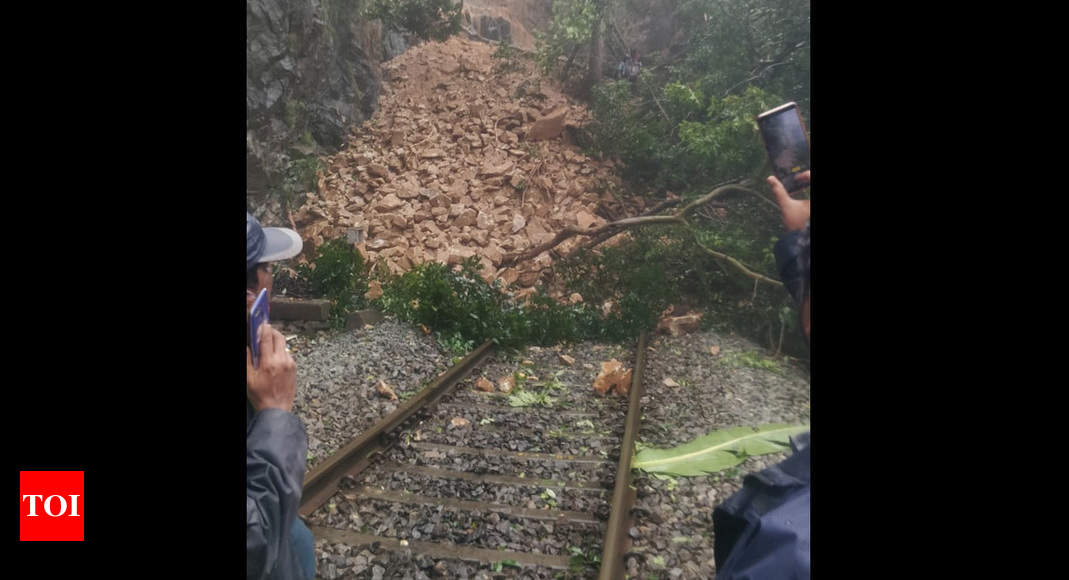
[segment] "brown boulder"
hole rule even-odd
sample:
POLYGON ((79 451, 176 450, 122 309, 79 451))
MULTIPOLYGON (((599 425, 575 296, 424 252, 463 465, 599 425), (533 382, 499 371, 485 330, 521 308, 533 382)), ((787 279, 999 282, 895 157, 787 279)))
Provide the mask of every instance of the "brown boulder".
POLYGON ((375 163, 371 163, 367 165, 367 170, 369 174, 375 177, 386 178, 389 174, 387 167, 383 165, 375 163))
POLYGON ((620 361, 613 359, 609 361, 601 363, 601 371, 595 380, 594 385, 594 390, 600 395, 605 395, 611 387, 618 394, 626 396, 628 394, 633 371, 629 368, 625 369, 620 361))
POLYGON ((506 160, 504 163, 495 166, 487 165, 481 168, 479 172, 479 175, 491 177, 496 176, 501 176, 506 174, 514 168, 514 164, 510 161, 506 160))
POLYGON ((477 211, 471 208, 467 208, 462 211, 458 217, 454 220, 453 225, 455 227, 462 227, 476 224, 478 213, 477 211))
POLYGON ((499 380, 498 385, 498 390, 503 393, 510 393, 514 389, 515 385, 515 379, 511 374, 499 380))
POLYGON ((499 272, 498 276, 506 285, 510 285, 516 283, 519 277, 519 272, 515 268, 506 268, 499 272))
POLYGON ((541 273, 537 271, 528 271, 519 275, 518 282, 521 286, 530 287, 535 285, 541 277, 541 273))
POLYGON ((674 317, 668 316, 663 317, 658 323, 657 330, 675 336, 685 333, 693 332, 698 330, 702 316, 702 312, 693 312, 686 315, 674 317))
POLYGON ((471 239, 477 243, 480 247, 486 247, 489 242, 489 236, 488 232, 481 230, 476 230, 471 233, 471 239))
POLYGON ((376 206, 380 211, 390 212, 399 209, 405 205, 395 194, 391 193, 381 199, 376 206))
POLYGON ((368 300, 375 300, 382 296, 383 292, 380 282, 372 279, 369 283, 369 290, 365 293, 364 297, 368 300))
POLYGON ((485 377, 480 377, 475 383, 475 387, 479 390, 485 392, 493 392, 495 389, 493 383, 485 377))
POLYGON ((577 223, 578 227, 583 230, 587 229, 596 222, 596 218, 592 215, 586 211, 580 210, 576 215, 577 223))
POLYGON ((465 247, 455 247, 450 249, 446 263, 450 265, 460 264, 464 260, 474 255, 474 251, 472 249, 465 247))
POLYGON ((495 265, 499 264, 503 258, 503 254, 496 244, 488 243, 489 244, 484 244, 485 248, 482 253, 486 257, 495 265))
POLYGON ((417 188, 409 184, 402 184, 396 194, 396 197, 403 200, 411 199, 419 197, 420 194, 417 188))
POLYGON ((455 417, 451 419, 451 428, 462 428, 466 426, 470 425, 470 421, 464 418, 460 417, 455 417))
POLYGON ((528 133, 527 138, 528 141, 534 141, 551 139, 560 135, 563 129, 566 116, 568 111, 567 107, 560 107, 550 112, 535 122, 528 133))
POLYGON ((377 386, 377 391, 380 396, 386 397, 394 401, 398 400, 397 396, 391 387, 388 386, 385 382, 380 380, 377 386))

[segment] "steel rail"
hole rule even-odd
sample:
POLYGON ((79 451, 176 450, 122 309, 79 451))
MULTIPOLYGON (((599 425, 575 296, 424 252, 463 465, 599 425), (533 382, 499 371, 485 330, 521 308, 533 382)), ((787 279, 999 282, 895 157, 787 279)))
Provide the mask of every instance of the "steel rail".
POLYGON ((635 360, 635 366, 629 393, 629 405, 611 505, 598 580, 615 580, 623 578, 623 557, 630 545, 630 539, 627 533, 632 523, 631 511, 637 494, 631 485, 631 465, 634 449, 634 442, 638 433, 641 414, 640 400, 642 395, 648 335, 644 330, 639 336, 635 360))
POLYGON ((384 451, 390 446, 385 436, 415 413, 437 401, 462 380, 492 352, 492 343, 487 341, 441 375, 433 382, 381 420, 372 428, 359 436, 316 466, 305 478, 298 513, 307 517, 326 502, 336 491, 339 483, 345 476, 354 476, 366 467, 374 453, 384 451))

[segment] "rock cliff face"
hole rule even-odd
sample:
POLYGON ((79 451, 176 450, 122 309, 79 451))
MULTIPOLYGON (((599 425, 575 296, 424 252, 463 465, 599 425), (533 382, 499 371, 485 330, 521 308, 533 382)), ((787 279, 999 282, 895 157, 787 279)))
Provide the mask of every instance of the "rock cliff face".
POLYGON ((385 34, 379 21, 360 21, 361 0, 247 0, 247 194, 261 195, 280 183, 289 163, 299 157, 335 150, 344 142, 350 128, 368 118, 375 109, 381 83, 378 63, 404 49, 404 42, 394 34, 385 34))
POLYGON ((532 52, 535 48, 534 32, 545 28, 552 18, 552 0, 465 0, 463 11, 464 24, 487 38, 498 40, 508 39, 513 46, 532 52))

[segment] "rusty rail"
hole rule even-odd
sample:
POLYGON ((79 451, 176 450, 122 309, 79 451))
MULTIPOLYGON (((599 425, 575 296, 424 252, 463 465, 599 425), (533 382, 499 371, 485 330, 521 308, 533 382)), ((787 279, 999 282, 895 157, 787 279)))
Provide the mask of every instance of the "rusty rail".
POLYGON ((636 496, 635 490, 631 485, 631 463, 633 455, 635 439, 638 433, 641 414, 642 383, 645 366, 648 335, 644 330, 639 336, 635 361, 635 366, 629 393, 629 405, 610 510, 610 515, 604 545, 599 576, 599 580, 616 580, 623 577, 623 556, 631 546, 628 532, 632 522, 631 512, 636 496))
POLYGON ((415 413, 437 401, 463 379, 492 352, 492 342, 486 342, 441 375, 433 382, 380 421, 373 427, 316 466, 305 479, 298 513, 307 517, 335 493, 340 482, 346 476, 354 476, 367 466, 374 453, 384 451, 389 445, 385 436, 415 413))

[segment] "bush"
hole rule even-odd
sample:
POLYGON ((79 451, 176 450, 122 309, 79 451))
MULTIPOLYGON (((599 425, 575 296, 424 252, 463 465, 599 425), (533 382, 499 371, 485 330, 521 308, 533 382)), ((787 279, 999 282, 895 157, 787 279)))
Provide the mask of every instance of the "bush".
POLYGON ((368 290, 368 273, 361 255, 355 248, 344 239, 335 239, 325 243, 318 248, 316 254, 310 265, 300 264, 296 269, 298 274, 304 281, 311 292, 329 299, 332 303, 330 315, 332 325, 337 328, 343 326, 347 314, 366 306, 364 295, 368 290))
POLYGON ((489 340, 505 348, 517 348, 524 345, 550 345, 590 339, 609 340, 632 340, 640 328, 616 321, 606 329, 606 322, 596 310, 585 304, 571 305, 561 304, 546 295, 533 294, 526 304, 515 301, 498 287, 489 284, 479 276, 480 262, 469 258, 457 269, 435 262, 421 264, 405 274, 392 278, 383 285, 384 292, 377 304, 382 310, 408 322, 427 325, 438 333, 440 342, 455 350, 457 345, 476 345, 489 340))
MULTIPOLYGON (((797 330, 797 311, 785 291, 762 284, 755 290, 753 281, 723 268, 697 245, 694 234, 680 227, 658 227, 632 231, 633 239, 597 252, 581 252, 557 263, 555 268, 569 292, 579 292, 586 302, 596 306, 611 300, 615 306, 609 316, 587 323, 577 321, 580 336, 621 342, 635 336, 640 329, 653 327, 668 305, 675 305, 677 314, 695 307, 704 311, 703 325, 741 334, 775 351, 783 329, 783 351, 804 356, 807 350, 797 330)), ((695 222, 693 226, 698 238, 708 245, 724 250, 760 272, 776 277, 774 259, 771 250, 775 242, 775 215, 746 220, 765 227, 751 229, 727 219, 722 223, 695 222)))

